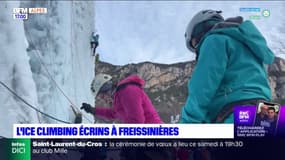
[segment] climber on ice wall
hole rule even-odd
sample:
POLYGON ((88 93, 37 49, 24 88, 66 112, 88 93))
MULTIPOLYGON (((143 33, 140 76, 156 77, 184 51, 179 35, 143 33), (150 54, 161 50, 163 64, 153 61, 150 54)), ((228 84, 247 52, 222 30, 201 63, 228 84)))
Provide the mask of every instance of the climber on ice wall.
POLYGON ((95 32, 92 32, 90 39, 90 43, 92 51, 92 56, 95 56, 96 52, 96 49, 99 45, 99 34, 95 34, 95 32))
POLYGON ((237 105, 256 105, 259 100, 267 101, 271 101, 271 91, 267 77, 266 64, 272 64, 274 60, 274 55, 267 45, 266 40, 251 21, 243 21, 242 17, 229 18, 225 21, 221 14, 221 11, 209 10, 202 10, 195 15, 190 22, 187 27, 185 35, 186 45, 188 49, 196 54, 197 63, 194 71, 188 85, 188 98, 182 110, 181 117, 181 123, 209 123, 213 122, 220 123, 233 123, 233 107, 237 105))

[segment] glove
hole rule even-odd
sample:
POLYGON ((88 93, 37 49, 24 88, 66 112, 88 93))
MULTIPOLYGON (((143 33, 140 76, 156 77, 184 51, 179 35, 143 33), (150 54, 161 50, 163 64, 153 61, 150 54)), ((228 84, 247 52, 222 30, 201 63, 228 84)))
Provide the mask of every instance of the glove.
POLYGON ((91 106, 91 105, 86 103, 82 103, 82 105, 80 109, 86 110, 85 111, 85 112, 93 114, 95 113, 95 108, 91 106))

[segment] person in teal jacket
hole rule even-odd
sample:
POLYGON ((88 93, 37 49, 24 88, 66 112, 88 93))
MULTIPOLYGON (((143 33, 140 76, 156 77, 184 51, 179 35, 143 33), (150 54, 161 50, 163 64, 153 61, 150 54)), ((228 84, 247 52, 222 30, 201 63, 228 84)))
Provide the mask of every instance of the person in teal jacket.
POLYGON ((187 48, 191 51, 196 53, 196 57, 197 63, 188 84, 188 97, 185 104, 182 109, 181 118, 181 123, 211 123, 215 122, 226 123, 233 123, 233 105, 250 104, 259 100, 271 101, 271 91, 267 77, 268 77, 265 65, 274 63, 274 55, 267 45, 266 40, 251 21, 243 21, 243 17, 230 18, 226 20, 221 16, 221 11, 208 10, 204 10, 197 13, 192 19, 188 25, 185 35, 187 48), (227 108, 230 108, 228 113, 227 108))

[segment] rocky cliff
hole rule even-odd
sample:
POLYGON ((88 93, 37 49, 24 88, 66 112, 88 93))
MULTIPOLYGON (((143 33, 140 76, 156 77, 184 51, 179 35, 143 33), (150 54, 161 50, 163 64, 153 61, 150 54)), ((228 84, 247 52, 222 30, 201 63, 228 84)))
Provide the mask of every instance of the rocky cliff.
MULTIPOLYGON (((167 65, 165 64, 158 64, 149 62, 145 62, 137 64, 130 64, 122 66, 118 66, 103 62, 99 61, 96 65, 96 73, 106 73, 112 75, 114 79, 121 79, 124 74, 134 67, 138 70, 139 74, 146 82, 145 86, 145 90, 151 99, 153 103, 157 109, 161 117, 164 121, 168 123, 174 120, 176 116, 180 114, 181 108, 184 104, 186 100, 187 94, 187 83, 191 75, 195 62, 193 61, 167 65)), ((275 101, 280 102, 285 100, 285 60, 276 57, 274 64, 268 67, 269 74, 269 78, 272 91, 272 95, 275 101)))

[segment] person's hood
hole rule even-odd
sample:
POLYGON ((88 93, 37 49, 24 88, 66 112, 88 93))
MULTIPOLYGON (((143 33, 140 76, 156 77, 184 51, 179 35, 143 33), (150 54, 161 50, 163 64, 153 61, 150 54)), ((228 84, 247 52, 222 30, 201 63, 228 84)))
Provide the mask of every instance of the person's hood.
POLYGON ((124 84, 130 83, 134 82, 132 83, 137 83, 141 85, 141 87, 143 87, 145 83, 143 79, 142 80, 139 76, 135 75, 130 75, 132 76, 129 76, 121 81, 119 82, 117 86, 120 86, 124 84))
POLYGON ((246 21, 242 22, 242 17, 235 17, 237 18, 232 18, 225 21, 217 24, 207 34, 204 38, 208 35, 215 34, 221 34, 229 36, 236 40, 237 40, 242 43, 249 48, 254 55, 264 63, 267 64, 272 64, 274 60, 274 55, 273 53, 267 45, 267 44, 265 39, 259 31, 251 21, 246 21))

